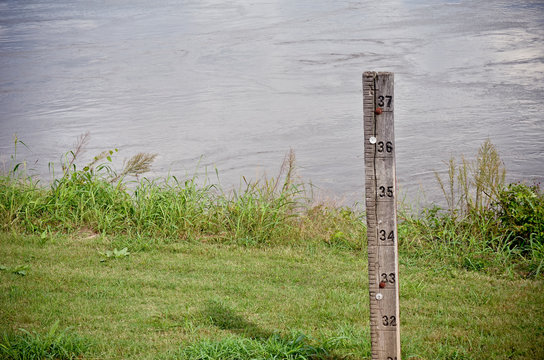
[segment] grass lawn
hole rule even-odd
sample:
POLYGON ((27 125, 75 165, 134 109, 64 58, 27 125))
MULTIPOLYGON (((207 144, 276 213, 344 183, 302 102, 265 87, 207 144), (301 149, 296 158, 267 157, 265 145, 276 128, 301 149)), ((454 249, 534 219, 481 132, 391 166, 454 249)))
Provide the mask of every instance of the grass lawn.
MULTIPOLYGON (((214 358, 245 359, 248 348, 300 344, 315 350, 317 359, 370 359, 367 263, 365 252, 328 247, 324 245, 251 247, 197 243, 177 243, 142 246, 136 240, 82 235, 76 237, 46 238, 0 233, 0 333, 17 334, 22 327, 34 334, 46 334, 58 320, 58 327, 81 337, 90 344, 81 357, 91 359, 210 359, 214 358), (130 254, 108 252, 127 246, 130 254)), ((542 278, 501 277, 463 270, 437 261, 401 251, 400 259, 402 359, 544 359, 544 283, 542 278)))

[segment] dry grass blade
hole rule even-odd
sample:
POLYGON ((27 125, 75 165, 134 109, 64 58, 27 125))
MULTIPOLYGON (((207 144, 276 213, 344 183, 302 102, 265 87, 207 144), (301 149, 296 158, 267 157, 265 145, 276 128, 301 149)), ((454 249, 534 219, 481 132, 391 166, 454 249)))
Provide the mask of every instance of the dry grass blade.
POLYGON ((288 153, 285 156, 275 181, 273 191, 275 192, 279 183, 280 183, 282 177, 285 175, 285 178, 283 183, 282 190, 283 191, 287 190, 292 184, 295 173, 296 165, 295 167, 296 162, 296 158, 294 150, 290 149, 288 153))
POLYGON ((286 172, 284 184, 283 186, 283 190, 286 190, 292 183, 295 171, 296 158, 295 153, 293 149, 290 149, 283 162, 282 167, 286 167, 287 171, 286 172))
POLYGON ((436 178, 443 193, 452 216, 454 215, 455 203, 454 204, 455 198, 455 192, 454 190, 456 166, 455 164, 455 160, 452 156, 447 164, 448 166, 448 174, 449 182, 447 186, 442 179, 437 171, 434 171, 435 178, 436 178))
POLYGON ((62 167, 65 177, 69 174, 70 170, 74 165, 75 161, 84 150, 85 146, 88 144, 90 137, 90 132, 86 132, 80 136, 76 142, 73 147, 74 149, 70 151, 69 152, 68 154, 72 155, 72 157, 69 162, 68 164, 63 163, 62 167))
POLYGON ((497 199, 498 197, 499 190, 504 187, 505 179, 505 170, 504 165, 494 145, 488 140, 486 140, 479 149, 477 158, 473 168, 474 176, 474 181, 476 189, 476 205, 480 208, 487 208, 491 205, 492 201, 497 199))

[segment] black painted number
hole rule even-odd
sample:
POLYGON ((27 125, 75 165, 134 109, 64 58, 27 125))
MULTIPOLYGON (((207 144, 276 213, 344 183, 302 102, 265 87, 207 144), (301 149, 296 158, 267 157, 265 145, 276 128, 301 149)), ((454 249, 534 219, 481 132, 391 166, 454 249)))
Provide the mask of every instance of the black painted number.
POLYGON ((390 231, 388 235, 386 231, 387 230, 381 230, 379 231, 380 235, 379 239, 382 241, 391 240, 389 241, 394 241, 394 231, 390 231))
POLYGON ((393 197, 393 186, 389 186, 385 187, 386 186, 380 186, 379 189, 378 193, 379 197, 393 197))
POLYGON ((378 96, 378 106, 382 107, 384 106, 391 107, 392 97, 392 96, 387 95, 385 96, 382 95, 378 96))
POLYGON ((393 145, 392 142, 388 141, 384 143, 385 142, 381 141, 377 143, 377 150, 378 152, 382 152, 387 151, 385 152, 391 153, 393 149, 393 145))
POLYGON ((397 360, 397 357, 392 358, 394 357, 387 357, 387 360, 397 360))
POLYGON ((387 274, 388 273, 382 273, 381 276, 381 281, 384 282, 394 284, 395 282, 395 273, 391 273, 387 274))
POLYGON ((383 316, 382 318, 382 322, 383 326, 396 326, 396 320, 395 316, 383 316))

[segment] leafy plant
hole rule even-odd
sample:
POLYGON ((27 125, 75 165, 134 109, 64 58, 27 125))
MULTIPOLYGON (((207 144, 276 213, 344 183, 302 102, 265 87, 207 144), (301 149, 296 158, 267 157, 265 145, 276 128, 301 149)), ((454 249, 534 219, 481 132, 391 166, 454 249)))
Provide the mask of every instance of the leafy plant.
POLYGON ((475 159, 470 161, 463 157, 459 163, 453 156, 448 163, 448 176, 445 182, 437 172, 435 174, 446 200, 447 210, 435 205, 423 209, 419 215, 413 216, 401 211, 402 221, 399 226, 400 243, 418 247, 417 251, 431 253, 467 269, 481 271, 498 271, 509 273, 515 271, 533 276, 540 274, 544 261, 539 246, 543 243, 544 233, 544 196, 537 185, 511 184, 505 186, 505 173, 504 166, 495 148, 488 139, 481 146, 475 159))
POLYGON ((521 248, 527 251, 531 241, 541 245, 544 244, 544 194, 538 185, 527 185, 520 183, 516 184, 510 184, 504 189, 499 192, 499 200, 497 206, 498 217, 500 221, 501 229, 512 234, 512 244, 521 248))
MULTIPOLYGON (((123 248, 124 249, 119 250, 116 248, 113 250, 112 251, 108 250, 102 253, 103 252, 99 253, 107 258, 121 258, 128 257, 130 254, 127 247, 123 248)), ((105 259, 100 260, 103 261, 105 261, 105 259)))
POLYGON ((5 271, 18 275, 25 276, 27 275, 27 271, 30 267, 27 265, 20 265, 13 267, 9 267, 2 265, 0 265, 0 271, 5 271))

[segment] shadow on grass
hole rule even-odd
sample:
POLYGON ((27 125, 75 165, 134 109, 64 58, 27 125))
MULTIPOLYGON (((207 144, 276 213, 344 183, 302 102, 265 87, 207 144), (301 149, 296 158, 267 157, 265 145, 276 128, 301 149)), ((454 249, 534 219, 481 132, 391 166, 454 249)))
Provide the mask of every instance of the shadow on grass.
POLYGON ((184 348, 175 359, 237 359, 241 360, 257 358, 261 359, 318 360, 332 360, 349 359, 349 355, 340 356, 332 353, 336 347, 334 341, 321 344, 315 344, 302 333, 293 333, 284 336, 278 333, 265 330, 241 316, 232 309, 220 301, 208 300, 201 315, 210 320, 214 326, 232 333, 236 337, 229 337, 219 341, 212 341, 204 340, 184 348))
POLYGON ((235 311, 219 301, 208 300, 202 314, 203 316, 211 321, 213 325, 223 330, 227 330, 237 335, 241 335, 248 338, 255 339, 265 339, 271 337, 274 333, 264 330, 257 325, 247 320, 241 316, 235 313, 235 311))

